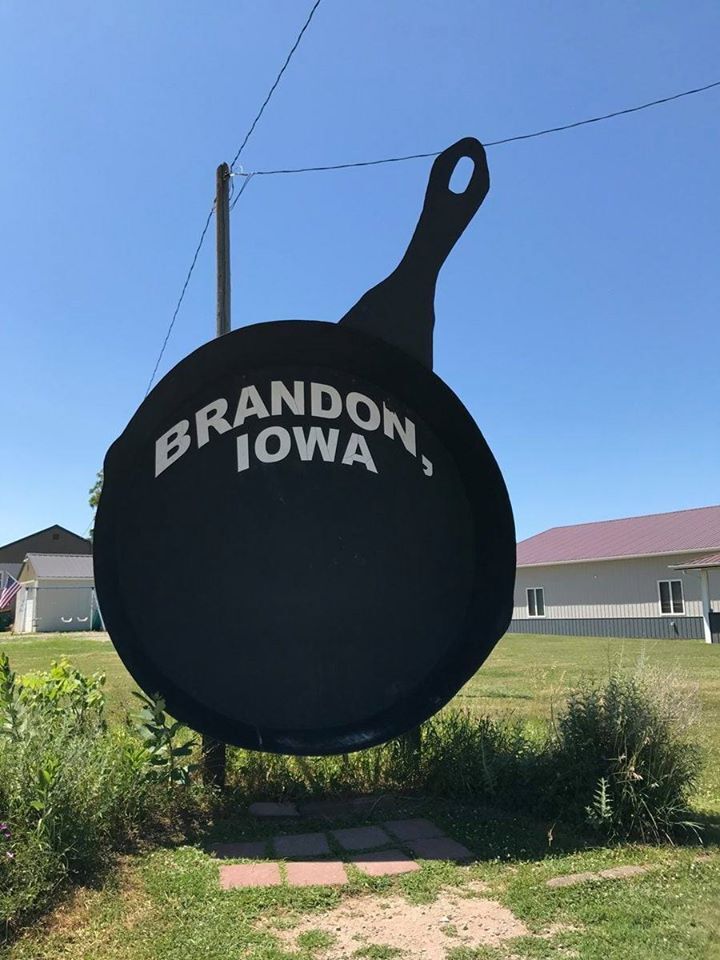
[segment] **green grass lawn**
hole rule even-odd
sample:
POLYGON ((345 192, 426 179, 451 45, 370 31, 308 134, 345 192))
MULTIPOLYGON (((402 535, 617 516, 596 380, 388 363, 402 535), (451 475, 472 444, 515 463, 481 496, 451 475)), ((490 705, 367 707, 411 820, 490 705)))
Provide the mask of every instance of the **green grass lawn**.
MULTIPOLYGON (((709 758, 697 803, 703 809, 720 811, 720 645, 707 645, 700 641, 660 640, 629 640, 508 634, 499 643, 482 668, 458 694, 452 705, 479 713, 510 714, 538 721, 548 720, 567 693, 583 677, 605 677, 616 665, 631 671, 641 662, 651 669, 678 676, 687 688, 689 698, 699 695, 701 708, 698 738, 707 751, 709 758)), ((0 635, 0 648, 7 652, 14 670, 19 673, 46 668, 52 660, 65 656, 85 673, 102 672, 107 676, 106 686, 110 717, 119 718, 128 710, 138 709, 130 691, 136 687, 105 634, 78 635, 54 634, 22 636, 0 635)))
POLYGON ((7 653, 12 668, 16 674, 21 675, 27 672, 47 669, 51 662, 65 657, 85 674, 100 672, 106 675, 106 689, 108 708, 111 717, 119 718, 128 710, 136 710, 137 706, 130 692, 138 687, 123 665, 107 635, 103 633, 79 634, 50 634, 22 635, 0 634, 0 650, 7 653))
MULTIPOLYGON (((472 881, 487 884, 484 894, 507 906, 529 928, 527 935, 473 951, 453 944, 449 927, 446 960, 510 960, 557 957, 585 960, 709 960, 720 957, 720 854, 714 830, 706 834, 705 845, 650 847, 631 845, 599 849, 564 826, 433 801, 407 811, 399 799, 396 815, 429 816, 478 853, 478 862, 470 867, 424 863, 420 873, 390 880, 355 879, 347 888, 274 889, 224 893, 217 886, 217 864, 204 852, 203 845, 214 837, 252 837, 278 828, 250 820, 241 808, 227 822, 207 824, 185 845, 130 856, 96 888, 79 890, 59 911, 8 948, 7 960, 184 960, 242 958, 249 960, 322 960, 336 957, 324 936, 306 936, 291 946, 280 944, 272 925, 291 927, 301 918, 322 916, 339 902, 377 895, 380 910, 384 899, 396 893, 410 903, 431 902, 440 891, 455 887, 472 895, 472 881), (548 877, 635 862, 652 867, 644 876, 553 890, 544 885, 548 877)), ((541 723, 582 677, 604 677, 616 665, 631 670, 641 662, 651 669, 680 676, 690 698, 699 693, 702 710, 697 732, 709 760, 694 807, 711 814, 720 815, 720 648, 693 641, 648 641, 507 635, 481 670, 458 695, 453 704, 480 713, 511 713, 541 723)), ((42 668, 64 654, 85 672, 105 671, 111 714, 118 717, 132 705, 132 683, 107 640, 100 636, 6 637, 0 641, 17 673, 42 668)), ((347 956, 404 959, 377 942, 371 950, 347 956)), ((288 832, 311 830, 319 825, 304 823, 288 832)))

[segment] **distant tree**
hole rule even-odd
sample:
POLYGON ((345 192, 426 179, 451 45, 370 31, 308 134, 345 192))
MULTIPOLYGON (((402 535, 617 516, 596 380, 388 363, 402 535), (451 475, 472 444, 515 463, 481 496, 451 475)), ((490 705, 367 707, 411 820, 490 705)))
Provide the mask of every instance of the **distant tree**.
MULTIPOLYGON (((102 490, 103 482, 103 472, 101 469, 97 474, 95 484, 89 489, 89 504, 94 513, 97 508, 102 490)), ((94 530, 94 524, 90 531, 90 538, 92 541, 94 530)))

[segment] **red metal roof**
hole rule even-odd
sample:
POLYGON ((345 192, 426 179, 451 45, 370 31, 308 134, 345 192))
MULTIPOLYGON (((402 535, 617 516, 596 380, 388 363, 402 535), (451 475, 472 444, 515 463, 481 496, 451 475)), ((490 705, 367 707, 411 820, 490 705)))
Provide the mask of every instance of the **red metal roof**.
POLYGON ((705 552, 716 551, 720 546, 720 505, 687 510, 552 528, 520 542, 518 546, 518 566, 537 565, 619 557, 679 553, 692 551, 705 552))
POLYGON ((720 567, 720 553, 716 553, 698 558, 692 558, 681 564, 676 564, 672 565, 672 569, 690 569, 713 568, 720 567))

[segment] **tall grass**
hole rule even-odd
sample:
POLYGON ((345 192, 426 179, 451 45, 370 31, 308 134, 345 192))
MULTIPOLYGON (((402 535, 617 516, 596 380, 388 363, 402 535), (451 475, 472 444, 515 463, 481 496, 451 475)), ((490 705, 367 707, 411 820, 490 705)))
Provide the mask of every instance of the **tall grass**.
POLYGON ((554 723, 541 733, 536 726, 510 718, 477 717, 463 711, 446 710, 421 727, 421 748, 414 751, 403 738, 360 753, 337 757, 301 758, 269 755, 234 749, 230 751, 230 781, 238 792, 249 798, 288 799, 368 793, 422 793, 426 795, 486 803, 538 815, 581 822, 608 839, 669 840, 681 830, 694 828, 687 805, 700 770, 700 752, 691 740, 693 711, 680 694, 680 686, 671 680, 641 673, 628 677, 614 672, 602 684, 587 683, 569 695, 554 723))
POLYGON ((228 772, 230 784, 245 797, 281 800, 351 795, 380 790, 396 792, 407 792, 416 790, 423 784, 414 750, 405 740, 391 740, 382 746, 351 754, 323 757, 298 757, 268 754, 234 748, 228 751, 228 772))

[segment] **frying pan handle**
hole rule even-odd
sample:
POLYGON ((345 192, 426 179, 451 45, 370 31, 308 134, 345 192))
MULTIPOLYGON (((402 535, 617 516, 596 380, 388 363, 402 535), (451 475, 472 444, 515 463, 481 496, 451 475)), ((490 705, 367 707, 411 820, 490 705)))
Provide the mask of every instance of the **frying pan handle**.
POLYGON ((453 247, 481 205, 489 189, 489 175, 484 147, 478 140, 471 136, 460 140, 439 154, 432 166, 422 212, 414 234, 403 261, 407 267, 419 261, 426 267, 434 268, 436 276, 453 247), (474 163, 473 173, 465 190, 460 193, 453 192, 448 185, 457 163, 464 157, 469 157, 474 163))
POLYGON ((476 138, 463 138, 437 156, 432 166, 422 211, 408 248, 398 266, 387 278, 366 292, 339 322, 392 344, 431 369, 433 364, 433 331, 435 320, 434 303, 437 278, 444 261, 482 203, 489 189, 489 176, 484 148, 476 138), (474 163, 473 173, 465 190, 459 194, 450 189, 450 179, 459 159, 469 157, 474 163))

